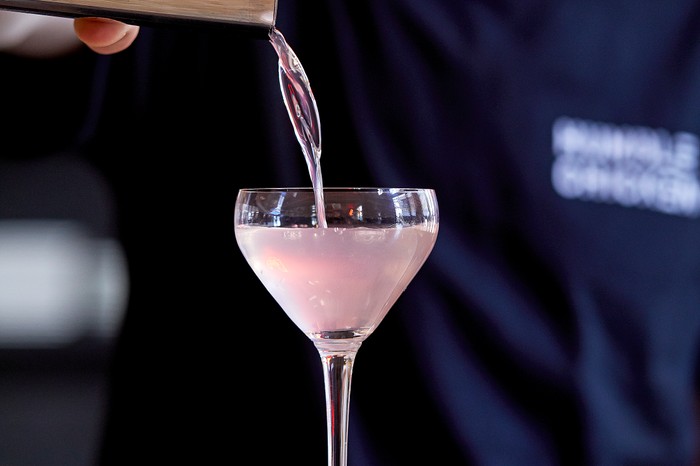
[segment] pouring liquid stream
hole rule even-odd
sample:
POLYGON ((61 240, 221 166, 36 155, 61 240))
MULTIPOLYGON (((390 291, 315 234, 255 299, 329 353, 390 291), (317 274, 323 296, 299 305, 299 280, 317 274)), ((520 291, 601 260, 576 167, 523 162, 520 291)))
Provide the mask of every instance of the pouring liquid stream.
POLYGON ((316 102, 311 89, 307 75, 295 53, 279 30, 273 27, 269 35, 270 40, 278 56, 279 81, 283 99, 297 139, 300 144, 310 175, 315 197, 317 219, 319 228, 327 228, 320 161, 321 153, 321 138, 320 119, 316 102))

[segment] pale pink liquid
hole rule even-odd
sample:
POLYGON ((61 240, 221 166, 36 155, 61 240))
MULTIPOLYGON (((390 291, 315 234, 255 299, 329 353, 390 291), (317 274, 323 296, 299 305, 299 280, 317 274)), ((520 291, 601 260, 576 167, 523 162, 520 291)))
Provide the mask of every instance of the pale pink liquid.
POLYGON ((277 28, 272 28, 269 35, 272 44, 278 56, 278 70, 280 87, 284 102, 297 139, 301 146, 309 172, 316 199, 316 208, 319 227, 326 227, 325 207, 320 159, 321 155, 321 135, 320 118, 316 102, 306 73, 301 63, 281 32, 277 28))
POLYGON ((297 326, 311 338, 365 338, 375 329, 418 271, 434 246, 437 234, 437 225, 394 228, 283 228, 236 226, 236 238, 243 255, 266 288, 297 326))

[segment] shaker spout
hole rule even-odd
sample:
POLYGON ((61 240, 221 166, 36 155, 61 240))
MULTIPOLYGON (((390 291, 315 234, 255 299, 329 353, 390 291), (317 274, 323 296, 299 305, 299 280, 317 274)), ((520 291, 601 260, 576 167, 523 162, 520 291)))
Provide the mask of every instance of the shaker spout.
POLYGON ((0 9, 5 9, 30 13, 72 17, 98 16, 120 20, 134 24, 149 25, 165 24, 210 25, 222 24, 236 27, 242 31, 259 34, 261 38, 267 38, 269 31, 275 26, 277 7, 277 0, 158 0, 131 0, 127 2, 120 0, 0 0, 0 9))

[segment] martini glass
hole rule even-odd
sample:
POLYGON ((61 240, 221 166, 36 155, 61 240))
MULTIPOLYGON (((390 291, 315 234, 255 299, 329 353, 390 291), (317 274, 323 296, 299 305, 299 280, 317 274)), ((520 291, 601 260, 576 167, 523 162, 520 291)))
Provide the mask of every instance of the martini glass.
POLYGON ((438 205, 432 189, 382 188, 324 188, 325 223, 318 220, 317 197, 312 188, 240 189, 235 205, 235 236, 241 252, 258 278, 289 317, 313 343, 319 352, 324 373, 329 466, 346 466, 350 391, 354 359, 361 344, 377 327, 427 259, 436 241, 439 222, 438 205))

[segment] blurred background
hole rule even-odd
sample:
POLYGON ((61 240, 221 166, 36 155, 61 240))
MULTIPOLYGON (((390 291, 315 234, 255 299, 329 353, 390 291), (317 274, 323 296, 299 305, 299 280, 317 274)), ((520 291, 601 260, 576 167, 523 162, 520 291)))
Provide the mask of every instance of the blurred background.
POLYGON ((38 58, 12 52, 12 30, 19 39, 35 17, 25 15, 21 21, 5 12, 0 18, 0 43, 11 50, 0 48, 0 84, 3 90, 2 113, 3 120, 0 141, 0 466, 94 466, 107 402, 107 374, 116 334, 122 322, 129 286, 123 249, 117 240, 114 192, 101 171, 76 149, 80 136, 91 122, 92 86, 96 58, 81 49, 71 54, 38 58))
POLYGON ((125 262, 121 246, 115 239, 112 194, 100 174, 84 161, 68 154, 0 162, 0 466, 93 465, 101 431, 106 399, 106 373, 115 337, 125 309, 128 281, 125 262))

